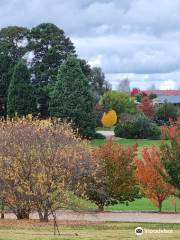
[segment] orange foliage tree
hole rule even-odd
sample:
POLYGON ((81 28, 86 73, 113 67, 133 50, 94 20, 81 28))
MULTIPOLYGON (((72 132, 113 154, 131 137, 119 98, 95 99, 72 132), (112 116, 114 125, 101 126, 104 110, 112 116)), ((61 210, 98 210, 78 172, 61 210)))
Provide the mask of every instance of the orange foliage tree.
POLYGON ((103 114, 102 120, 101 121, 104 127, 110 128, 114 126, 117 122, 117 115, 115 111, 114 110, 110 110, 109 112, 103 114))
POLYGON ((161 161, 165 168, 167 173, 168 174, 166 178, 169 183, 171 183, 180 193, 180 118, 178 118, 176 123, 175 124, 171 118, 170 121, 170 126, 168 127, 164 124, 162 127, 162 135, 164 139, 169 138, 170 140, 170 144, 169 144, 164 141, 161 145, 161 161))
POLYGON ((87 195, 90 200, 96 203, 100 210, 103 210, 105 205, 106 206, 110 204, 117 203, 117 201, 133 201, 138 191, 136 187, 135 174, 135 166, 133 162, 134 157, 137 155, 137 145, 133 146, 125 147, 119 144, 113 145, 113 141, 109 140, 106 144, 102 145, 98 148, 93 150, 93 157, 96 163, 96 170, 94 174, 94 178, 90 180, 87 186, 87 195))
POLYGON ((87 143, 75 135, 70 125, 56 120, 41 120, 28 118, 0 121, 0 198, 16 215, 18 219, 28 218, 31 211, 37 210, 41 220, 47 220, 51 209, 58 208, 64 199, 66 191, 70 191, 79 194, 84 194, 84 187, 87 177, 93 174, 95 165, 93 165, 90 150, 87 143))
POLYGON ((136 167, 137 165, 136 176, 137 180, 142 187, 143 191, 147 198, 148 198, 158 207, 160 212, 162 209, 162 204, 165 199, 171 194, 172 186, 166 182, 159 172, 159 169, 161 172, 165 172, 163 165, 161 163, 159 156, 159 151, 154 145, 152 148, 148 149, 149 148, 144 148, 142 152, 142 158, 144 158, 140 160, 136 159, 136 167))
POLYGON ((147 117, 151 118, 153 117, 155 113, 155 109, 152 102, 149 98, 148 96, 144 96, 142 100, 140 105, 139 106, 139 110, 143 112, 146 117, 147 115, 147 117))

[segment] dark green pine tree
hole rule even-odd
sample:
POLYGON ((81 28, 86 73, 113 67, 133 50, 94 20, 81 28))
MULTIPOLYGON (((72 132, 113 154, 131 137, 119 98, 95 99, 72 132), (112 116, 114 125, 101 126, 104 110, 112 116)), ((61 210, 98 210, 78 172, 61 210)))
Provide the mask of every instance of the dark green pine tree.
POLYGON ((63 119, 67 119, 68 121, 72 121, 74 129, 79 129, 79 134, 84 137, 94 138, 95 132, 95 120, 93 112, 94 103, 94 99, 89 86, 87 78, 84 75, 80 66, 79 60, 74 57, 68 57, 66 61, 61 65, 59 71, 56 84, 50 100, 50 113, 52 117, 57 117, 63 119))
POLYGON ((8 116, 12 117, 16 115, 20 116, 24 116, 28 114, 35 114, 36 108, 36 103, 34 95, 34 92, 30 82, 30 74, 25 62, 21 61, 19 61, 15 67, 14 71, 9 87, 8 91, 7 112, 8 116))
POLYGON ((27 39, 28 33, 29 35, 29 30, 26 28, 14 26, 10 26, 12 27, 8 27, 0 29, 0 116, 6 117, 7 115, 7 108, 6 110, 7 102, 7 97, 10 80, 11 80, 15 64, 17 63, 17 61, 23 57, 27 51, 26 46, 22 46, 22 42, 27 39))
POLYGON ((43 119, 49 116, 48 108, 49 104, 49 96, 51 89, 54 85, 56 81, 57 76, 59 67, 67 57, 69 55, 75 56, 75 48, 73 44, 69 38, 65 36, 64 30, 58 28, 56 25, 49 23, 43 23, 31 29, 28 40, 29 40, 27 47, 28 51, 32 51, 34 56, 31 62, 31 71, 34 76, 33 81, 34 86, 35 84, 36 90, 36 96, 39 107, 39 114, 43 119))

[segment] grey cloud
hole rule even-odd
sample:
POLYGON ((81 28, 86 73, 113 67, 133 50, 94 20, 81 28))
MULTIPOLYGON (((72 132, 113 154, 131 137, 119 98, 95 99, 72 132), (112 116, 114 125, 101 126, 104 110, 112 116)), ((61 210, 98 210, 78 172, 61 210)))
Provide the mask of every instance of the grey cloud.
POLYGON ((133 74, 140 78, 147 74, 150 78, 146 79, 145 85, 153 81, 157 81, 162 78, 162 81, 166 81, 170 73, 178 86, 179 74, 173 74, 180 71, 180 0, 32 0, 28 1, 22 0, 0 0, 0 27, 11 25, 19 25, 31 27, 43 22, 52 22, 56 24, 61 28, 65 30, 66 34, 71 37, 77 47, 77 51, 80 56, 86 58, 93 64, 97 64, 101 65, 104 71, 109 74, 111 80, 115 85, 117 74, 124 75, 133 74))

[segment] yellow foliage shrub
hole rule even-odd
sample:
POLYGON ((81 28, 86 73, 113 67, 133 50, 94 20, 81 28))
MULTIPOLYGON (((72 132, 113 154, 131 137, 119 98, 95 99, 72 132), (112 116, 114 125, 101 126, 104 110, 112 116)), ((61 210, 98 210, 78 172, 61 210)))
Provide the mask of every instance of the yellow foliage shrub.
POLYGON ((101 120, 102 123, 104 127, 110 128, 117 123, 117 115, 115 111, 113 110, 112 110, 108 112, 103 114, 103 116, 101 120))

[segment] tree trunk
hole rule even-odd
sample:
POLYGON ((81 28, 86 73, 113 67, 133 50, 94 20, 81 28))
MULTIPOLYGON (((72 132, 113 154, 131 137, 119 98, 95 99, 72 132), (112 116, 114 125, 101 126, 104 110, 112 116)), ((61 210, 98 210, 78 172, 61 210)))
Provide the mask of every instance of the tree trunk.
POLYGON ((98 206, 98 210, 101 212, 105 211, 104 210, 104 204, 99 204, 98 206))
POLYGON ((25 219, 29 219, 30 212, 24 209, 19 209, 21 210, 17 210, 16 215, 17 219, 20 220, 25 219))
POLYGON ((43 211, 40 209, 38 209, 38 211, 40 222, 48 222, 48 218, 49 214, 48 209, 46 209, 43 211))
POLYGON ((1 205, 1 219, 4 219, 4 202, 2 200, 1 205))
POLYGON ((159 207, 158 205, 159 211, 160 213, 162 210, 162 201, 159 201, 159 207))

